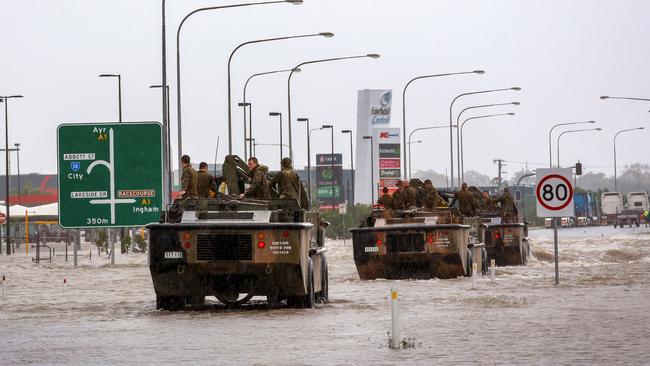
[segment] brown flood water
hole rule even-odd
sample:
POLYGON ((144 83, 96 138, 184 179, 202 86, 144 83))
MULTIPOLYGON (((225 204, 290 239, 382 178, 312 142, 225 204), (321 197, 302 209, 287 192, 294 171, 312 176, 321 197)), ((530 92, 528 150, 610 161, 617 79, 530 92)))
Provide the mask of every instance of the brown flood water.
POLYGON ((552 232, 548 230, 531 231, 533 257, 527 267, 498 267, 496 281, 480 277, 474 289, 469 278, 421 281, 359 281, 352 258, 351 242, 329 242, 330 286, 331 303, 312 310, 269 309, 258 300, 255 305, 236 310, 226 309, 210 298, 206 309, 173 313, 155 310, 155 298, 145 255, 117 256, 117 266, 109 266, 104 256, 89 261, 87 247, 77 269, 62 258, 63 246, 53 262, 32 263, 24 254, 0 257, 0 275, 7 276, 8 299, 0 302, 0 364, 118 364, 303 365, 332 365, 353 364, 376 365, 427 365, 447 363, 477 365, 512 364, 641 365, 650 363, 650 229, 616 229, 600 227, 560 230, 560 287, 554 286, 554 273, 552 232), (390 327, 390 288, 399 289, 401 336, 412 338, 415 349, 392 350, 388 348, 387 332, 390 327), (68 279, 67 289, 63 291, 63 277, 68 279))

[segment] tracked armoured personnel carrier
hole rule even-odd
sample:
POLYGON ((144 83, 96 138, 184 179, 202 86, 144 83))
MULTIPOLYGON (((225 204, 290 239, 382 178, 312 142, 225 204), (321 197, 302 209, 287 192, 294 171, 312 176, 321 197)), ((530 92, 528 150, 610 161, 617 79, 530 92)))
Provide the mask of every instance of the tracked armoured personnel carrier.
POLYGON ((455 208, 440 209, 431 211, 419 209, 405 210, 386 210, 380 206, 375 206, 371 214, 361 226, 350 230, 353 236, 354 260, 361 280, 371 280, 379 278, 390 279, 424 279, 439 278, 444 279, 471 275, 472 263, 477 263, 478 271, 486 271, 483 246, 477 239, 472 224, 466 222, 455 208))
POLYGON ((316 301, 328 302, 328 272, 323 230, 326 225, 320 218, 319 213, 310 211, 303 186, 300 200, 275 197, 267 200, 238 198, 247 179, 248 166, 236 156, 228 156, 223 167, 224 176, 218 179, 227 184, 229 195, 219 193, 216 198, 193 200, 176 200, 166 213, 160 223, 147 225, 150 237, 149 265, 156 295, 157 309, 178 310, 188 305, 203 305, 206 296, 214 296, 223 303, 230 306, 242 305, 255 296, 266 296, 269 303, 277 304, 281 303, 298 308, 311 308, 316 301))

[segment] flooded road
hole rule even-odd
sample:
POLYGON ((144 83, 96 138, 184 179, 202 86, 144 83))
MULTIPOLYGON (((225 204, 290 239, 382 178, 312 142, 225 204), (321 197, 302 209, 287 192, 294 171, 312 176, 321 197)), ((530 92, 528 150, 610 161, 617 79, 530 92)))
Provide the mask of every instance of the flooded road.
MULTIPOLYGON (((447 363, 484 365, 501 364, 649 364, 650 353, 650 229, 596 228, 560 229, 560 287, 554 285, 553 243, 551 230, 531 230, 533 255, 527 267, 502 267, 497 269, 497 279, 480 278, 474 289, 469 278, 419 281, 359 281, 353 261, 351 243, 329 242, 330 288, 331 303, 312 310, 271 309, 258 305, 239 310, 229 310, 217 305, 209 305, 207 309, 173 313, 155 310, 155 297, 145 255, 117 256, 117 266, 109 266, 105 257, 89 259, 86 246, 77 270, 60 255, 51 263, 34 264, 23 254, 0 258, 0 275, 7 276, 8 299, 0 302, 0 364, 129 364, 298 365, 309 364, 426 365, 447 363), (401 336, 412 338, 415 349, 392 350, 388 348, 387 332, 390 327, 389 291, 394 287, 399 290, 401 336), (63 290, 63 277, 68 279, 67 289, 63 290)), ((209 304, 217 304, 215 298, 208 298, 209 304)))

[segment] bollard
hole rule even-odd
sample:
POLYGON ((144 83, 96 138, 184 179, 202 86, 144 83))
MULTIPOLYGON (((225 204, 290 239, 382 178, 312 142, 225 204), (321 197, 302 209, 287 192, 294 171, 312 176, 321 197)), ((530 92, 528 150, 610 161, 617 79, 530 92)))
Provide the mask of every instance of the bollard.
POLYGON ((2 300, 6 300, 7 296, 6 291, 6 278, 3 274, 2 279, 2 300))
POLYGON ((64 278, 63 281, 63 292, 65 292, 67 288, 67 278, 64 278))
POLYGON ((472 288, 474 288, 476 284, 477 272, 478 264, 476 263, 472 263, 472 288))
POLYGON ((89 261, 93 260, 92 259, 92 250, 90 250, 89 253, 89 261))
POLYGON ((396 289, 391 289, 391 300, 392 310, 391 314, 392 320, 392 336, 391 341, 390 348, 395 349, 400 349, 399 334, 399 326, 398 297, 398 293, 396 289))
POLYGON ((496 275, 496 266, 495 259, 491 259, 490 266, 491 278, 494 282, 496 275))

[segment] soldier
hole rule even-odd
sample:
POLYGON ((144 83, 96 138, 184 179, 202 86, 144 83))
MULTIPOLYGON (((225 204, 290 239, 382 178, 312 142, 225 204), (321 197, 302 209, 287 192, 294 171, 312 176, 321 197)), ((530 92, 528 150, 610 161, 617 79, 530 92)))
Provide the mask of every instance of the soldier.
POLYGON ((509 188, 504 188, 503 196, 499 200, 501 207, 501 211, 502 217, 506 219, 514 217, 517 215, 517 209, 513 198, 508 189, 509 188))
POLYGON ((187 198, 194 199, 198 198, 197 185, 197 174, 195 170, 191 165, 190 158, 188 155, 183 155, 181 158, 182 173, 181 178, 181 189, 179 197, 181 199, 185 199, 187 198))
POLYGON ((473 194, 469 191, 466 183, 463 183, 461 187, 461 191, 456 193, 453 200, 451 204, 452 206, 458 200, 459 210, 462 215, 470 217, 476 216, 476 202, 473 194))
POLYGON ((414 183, 414 185, 410 185, 409 182, 406 182, 406 186, 404 198, 404 204, 405 208, 416 207, 418 206, 417 193, 417 188, 414 183))
POLYGON ((396 183, 397 190, 393 192, 392 199, 393 197, 393 208, 397 210, 400 210, 405 208, 406 194, 406 192, 403 186, 403 182, 401 180, 396 183))
POLYGON ((249 198, 266 199, 270 199, 270 190, 268 185, 268 181, 266 177, 266 172, 268 171, 268 167, 259 164, 257 157, 252 157, 248 159, 249 175, 251 182, 248 190, 243 196, 249 198))
POLYGON ((209 198, 214 197, 217 191, 216 184, 212 175, 208 173, 208 164, 205 162, 201 162, 199 165, 199 170, 197 174, 197 189, 199 198, 209 198))
POLYGON ((387 187, 383 187, 383 191, 382 189, 383 195, 378 199, 377 203, 380 205, 383 205, 386 210, 390 210, 393 209, 393 204, 394 200, 392 196, 389 194, 389 190, 387 187))
POLYGON ((425 194, 424 203, 424 207, 430 210, 435 209, 439 207, 442 200, 438 193, 436 189, 432 184, 431 180, 427 179, 424 183, 424 190, 425 194))
POLYGON ((276 175, 273 178, 270 185, 272 187, 277 187, 280 198, 296 199, 300 201, 300 179, 299 177, 292 167, 292 162, 290 158, 286 157, 281 160, 281 171, 276 175))
POLYGON ((490 197, 488 192, 484 190, 482 199, 483 209, 487 212, 495 212, 496 210, 496 204, 495 200, 490 197))

